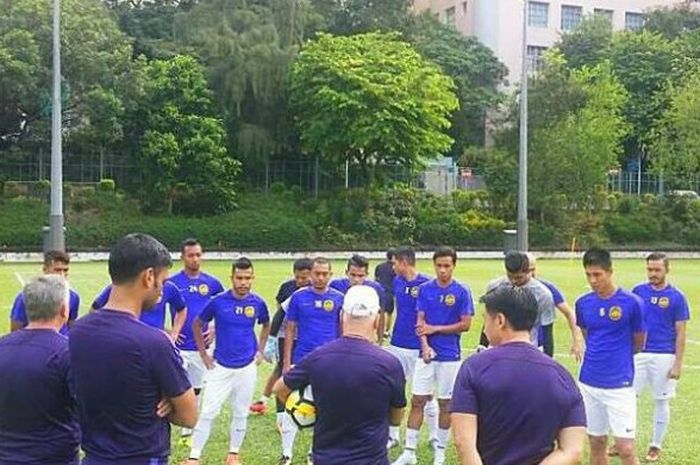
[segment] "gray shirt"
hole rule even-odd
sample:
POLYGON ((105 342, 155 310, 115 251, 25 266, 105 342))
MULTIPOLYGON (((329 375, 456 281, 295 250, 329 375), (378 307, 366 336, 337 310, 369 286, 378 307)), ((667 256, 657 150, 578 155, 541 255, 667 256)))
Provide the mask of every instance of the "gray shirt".
MULTIPOLYGON (((538 310, 538 319, 535 325, 531 331, 531 341, 537 346, 538 334, 538 327, 550 325, 554 322, 555 314, 555 306, 552 294, 548 288, 541 282, 532 277, 528 282, 521 286, 531 291, 536 298, 538 310)), ((511 284, 506 276, 490 281, 487 286, 487 293, 498 286, 511 284)))

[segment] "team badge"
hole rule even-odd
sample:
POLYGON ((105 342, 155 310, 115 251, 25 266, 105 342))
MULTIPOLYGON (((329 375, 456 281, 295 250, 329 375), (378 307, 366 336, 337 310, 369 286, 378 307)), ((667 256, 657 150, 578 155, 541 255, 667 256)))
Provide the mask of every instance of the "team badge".
POLYGON ((252 318, 255 316, 255 308, 252 306, 246 306, 244 310, 245 317, 252 318))
POLYGON ((445 304, 448 306, 452 306, 454 305, 456 301, 456 297, 452 294, 447 294, 445 297, 445 304))
POLYGON ((664 309, 669 307, 670 303, 670 301, 668 297, 660 297, 658 301, 658 305, 659 307, 664 309))
POLYGON ((609 318, 613 321, 618 321, 621 319, 622 315, 622 311, 621 307, 617 306, 614 306, 610 308, 609 314, 609 318))
POLYGON ((209 291, 209 288, 207 284, 200 284, 198 288, 199 293, 204 296, 208 295, 209 291))
POLYGON ((415 286, 410 289, 410 293, 411 297, 416 298, 418 297, 418 286, 415 286))
POLYGON ((325 300, 323 303, 323 309, 328 312, 329 312, 333 311, 334 307, 334 302, 331 300, 325 300))

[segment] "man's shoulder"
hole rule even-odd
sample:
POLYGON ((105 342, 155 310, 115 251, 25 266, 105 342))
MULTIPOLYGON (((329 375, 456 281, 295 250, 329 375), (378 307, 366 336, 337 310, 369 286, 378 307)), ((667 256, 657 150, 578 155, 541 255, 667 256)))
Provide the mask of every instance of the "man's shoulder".
POLYGON ((496 278, 488 282, 487 287, 486 285, 487 292, 492 290, 499 286, 509 283, 509 280, 504 276, 496 278))
POLYGON ((584 307, 598 302, 599 299, 595 292, 591 291, 581 295, 577 298, 575 302, 577 306, 584 307))

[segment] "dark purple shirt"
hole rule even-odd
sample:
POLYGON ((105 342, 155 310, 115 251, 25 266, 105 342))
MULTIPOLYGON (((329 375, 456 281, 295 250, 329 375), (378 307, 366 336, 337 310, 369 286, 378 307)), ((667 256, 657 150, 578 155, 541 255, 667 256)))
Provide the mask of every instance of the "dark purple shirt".
POLYGON ((70 364, 67 339, 55 331, 48 329, 24 329, 10 334, 0 339, 0 423, 0 465, 71 465, 79 463, 77 458, 80 436, 74 397, 69 386, 70 364))
POLYGON ((153 465, 166 464, 170 451, 170 423, 156 416, 156 406, 162 398, 178 397, 191 388, 178 351, 164 332, 151 327, 129 314, 104 308, 78 320, 72 328, 69 342, 71 363, 74 377, 83 437, 82 446, 86 453, 83 464, 153 465))
POLYGON ((315 350, 301 360, 284 378, 285 384, 293 390, 301 389, 310 384, 317 409, 317 420, 314 428, 313 447, 314 464, 319 465, 388 465, 386 444, 388 440, 388 421, 391 408, 402 408, 406 406, 405 389, 405 379, 400 362, 395 356, 365 340, 355 338, 341 337, 315 350))
POLYGON ((526 342, 515 342, 492 348, 470 357, 461 366, 454 388, 451 407, 453 413, 473 414, 477 416, 477 447, 484 465, 537 465, 553 450, 558 431, 568 427, 584 427, 586 423, 583 401, 575 381, 565 368, 526 342))

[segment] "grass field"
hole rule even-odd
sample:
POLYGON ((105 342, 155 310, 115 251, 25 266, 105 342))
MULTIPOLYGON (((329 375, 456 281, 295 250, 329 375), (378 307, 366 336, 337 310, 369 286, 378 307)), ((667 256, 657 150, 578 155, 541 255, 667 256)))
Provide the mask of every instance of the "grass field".
MULTIPOLYGON (((678 390, 678 397, 672 402, 672 420, 661 463, 669 465, 697 465, 700 461, 700 442, 697 437, 700 420, 700 352, 700 325, 696 320, 690 321, 684 371, 678 390)), ((248 433, 242 452, 244 463, 248 465, 274 465, 280 453, 280 440, 276 430, 274 413, 268 413, 265 417, 250 417, 248 433)), ((584 277, 578 260, 541 260, 539 264, 539 275, 553 281, 562 289, 570 304, 587 289, 584 277)), ((40 272, 40 264, 13 264, 1 263, 0 268, 0 306, 6 314, 0 321, 0 335, 9 331, 9 310, 15 295, 21 288, 21 282, 40 272)), ((71 284, 82 296, 81 314, 86 313, 93 298, 108 281, 106 263, 77 263, 72 265, 70 275, 71 284)), ((502 274, 501 261, 473 260, 458 263, 457 273, 460 280, 470 286, 475 296, 480 295, 489 280, 502 274)), ((257 279, 253 289, 271 303, 280 282, 289 276, 292 264, 287 261, 262 261, 255 264, 257 279)), ((227 408, 217 419, 212 436, 205 449, 202 463, 207 465, 222 464, 227 453, 230 412, 227 408)), ((696 284, 696 273, 700 265, 699 261, 686 260, 673 262, 672 281, 686 292, 692 308, 700 308, 700 288, 696 284)), ((639 260, 618 260, 615 265, 618 284, 627 287, 644 280, 644 262, 639 260)), ((638 450, 641 457, 645 454, 652 428, 652 400, 646 395, 640 400, 638 450)), ((569 336, 563 318, 558 317, 555 331, 557 359, 577 375, 578 368, 568 354, 569 336)), ((462 343, 466 355, 476 346, 482 315, 477 315, 471 331, 463 336, 462 343)), ((206 271, 219 277, 226 286, 230 268, 228 262, 209 262, 204 264, 206 271)), ((310 434, 302 433, 297 440, 295 464, 305 463, 305 455, 310 443, 310 434)), ((432 464, 432 456, 424 439, 419 446, 419 464, 432 464)), ((171 463, 178 464, 185 458, 188 450, 174 443, 171 463)), ((259 391, 270 370, 270 365, 263 365, 260 371, 259 391)), ((420 270, 428 273, 432 272, 430 261, 419 263, 420 270)), ((448 456, 448 464, 457 464, 452 446, 448 456)), ((338 262, 334 264, 336 273, 342 273, 343 264, 338 262)), ((392 459, 400 452, 394 451, 392 459)))

